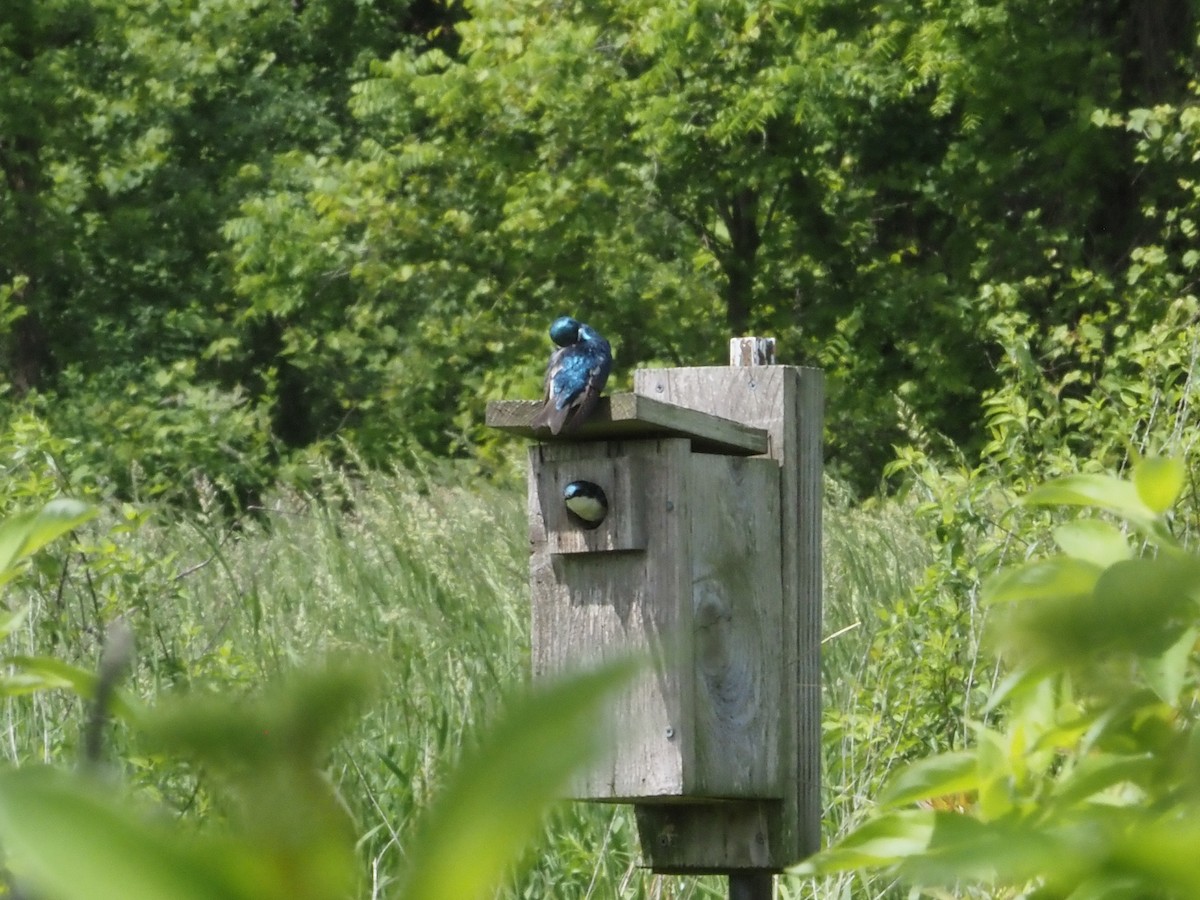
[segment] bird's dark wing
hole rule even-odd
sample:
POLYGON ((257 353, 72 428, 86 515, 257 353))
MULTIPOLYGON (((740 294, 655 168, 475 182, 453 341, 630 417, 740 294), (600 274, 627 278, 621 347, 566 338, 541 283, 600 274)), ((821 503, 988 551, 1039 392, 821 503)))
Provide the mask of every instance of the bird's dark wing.
POLYGON ((552 384, 554 376, 561 367, 561 359, 567 348, 564 347, 557 350, 552 354, 546 368, 544 379, 543 402, 549 401, 552 390, 552 384))
POLYGON ((549 427, 552 433, 557 435, 562 429, 578 398, 587 385, 587 356, 584 348, 579 345, 572 345, 556 352, 552 357, 545 379, 545 396, 543 407, 530 423, 536 428, 549 427))
POLYGON ((589 370, 587 379, 583 388, 570 406, 569 414, 563 425, 563 431, 570 432, 579 427, 593 412, 599 400, 607 375, 599 364, 589 370))
POLYGON ((608 378, 612 364, 611 352, 607 343, 603 339, 579 345, 584 349, 580 356, 586 359, 587 367, 583 381, 583 386, 572 403, 573 411, 564 423, 563 429, 569 432, 582 425, 595 409, 608 378))

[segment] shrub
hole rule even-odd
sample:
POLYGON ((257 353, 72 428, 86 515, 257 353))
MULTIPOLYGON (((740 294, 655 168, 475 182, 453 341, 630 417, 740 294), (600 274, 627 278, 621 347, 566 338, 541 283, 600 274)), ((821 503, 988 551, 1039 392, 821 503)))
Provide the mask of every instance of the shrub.
POLYGON ((1004 709, 1002 725, 972 724, 974 748, 926 757, 898 771, 878 798, 879 810, 866 825, 796 870, 810 874, 893 866, 903 878, 928 887, 976 884, 986 896, 1091 897, 1196 897, 1200 880, 1190 853, 1200 835, 1200 772, 1195 751, 1200 742, 1194 699, 1200 680, 1195 651, 1200 628, 1200 557, 1183 549, 1171 533, 1171 509, 1183 490, 1187 472, 1180 462, 1153 457, 1137 464, 1130 480, 1091 474, 1067 476, 1037 489, 1026 498, 1026 506, 1069 505, 1100 514, 1059 525, 1053 535, 1062 552, 1002 571, 988 582, 984 600, 994 611, 993 637, 1011 671, 991 693, 990 706, 1004 709))

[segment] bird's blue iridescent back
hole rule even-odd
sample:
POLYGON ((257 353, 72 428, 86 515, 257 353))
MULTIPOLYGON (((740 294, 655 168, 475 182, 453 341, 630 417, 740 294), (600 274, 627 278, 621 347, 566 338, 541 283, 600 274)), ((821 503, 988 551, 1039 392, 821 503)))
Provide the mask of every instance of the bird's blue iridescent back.
POLYGON ((598 401, 612 367, 611 345, 594 329, 570 317, 565 316, 555 320, 550 329, 551 338, 562 347, 552 355, 546 374, 544 406, 534 420, 534 427, 548 426, 554 434, 577 427, 591 412, 598 401))
POLYGON ((551 377, 551 393, 557 409, 562 409, 576 399, 588 386, 590 382, 602 377, 597 391, 602 388, 608 374, 605 370, 603 357, 598 354, 595 349, 581 344, 576 344, 561 355, 556 368, 551 377))

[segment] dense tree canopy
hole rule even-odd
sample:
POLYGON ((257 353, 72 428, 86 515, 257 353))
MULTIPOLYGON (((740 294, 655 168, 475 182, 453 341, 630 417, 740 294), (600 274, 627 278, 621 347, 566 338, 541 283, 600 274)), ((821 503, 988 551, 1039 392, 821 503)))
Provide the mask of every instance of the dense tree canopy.
MULTIPOLYGON (((486 397, 536 393, 549 318, 567 310, 597 324, 613 341, 622 375, 638 364, 719 364, 727 335, 763 331, 780 337, 784 361, 820 365, 830 374, 830 458, 842 473, 869 487, 904 435, 941 433, 972 453, 1012 414, 1015 385, 1044 405, 1101 403, 1144 374, 1137 342, 1168 318, 1186 332, 1195 312, 1198 116, 1196 13, 1181 1, 945 0, 907 6, 851 0, 562 3, 558 0, 477 0, 464 6, 402 0, 144 0, 8 0, 0 11, 0 292, 9 397, 29 396, 62 431, 104 443, 120 464, 177 472, 198 465, 245 488, 268 476, 286 452, 343 438, 368 461, 386 461, 404 444, 443 454, 488 453, 480 415, 486 397)), ((1099 440, 1100 420, 1076 418, 1082 442, 1099 440)))

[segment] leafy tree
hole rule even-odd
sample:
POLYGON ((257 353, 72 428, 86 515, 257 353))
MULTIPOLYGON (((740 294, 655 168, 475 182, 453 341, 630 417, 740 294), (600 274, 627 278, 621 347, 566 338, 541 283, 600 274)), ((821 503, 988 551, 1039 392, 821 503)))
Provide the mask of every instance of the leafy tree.
MULTIPOLYGON (((7 376, 16 393, 42 388, 58 427, 77 433, 100 392, 138 397, 97 424, 109 431, 159 405, 181 410, 171 427, 201 433, 229 407, 256 428, 269 416, 270 439, 237 434, 240 462, 224 465, 229 482, 253 486, 287 450, 347 439, 369 462, 394 458, 399 442, 446 454, 491 453, 479 424, 484 397, 537 391, 547 320, 566 310, 585 316, 613 337, 621 365, 719 363, 728 333, 765 330, 781 336, 785 361, 818 363, 830 374, 830 461, 868 488, 910 421, 976 453, 988 439, 981 398, 1004 389, 1014 353, 1047 381, 1126 346, 1125 308, 1137 307, 1135 330, 1156 320, 1156 296, 1188 295, 1191 182, 1172 134, 1189 141, 1197 17, 1187 5, 956 0, 903 9, 851 0, 576 4, 568 10, 547 0, 479 0, 465 7, 424 0, 151 1, 133 6, 109 0, 13 0, 0 14, 0 236, 7 376), (212 403, 179 406, 181 379, 212 403)), ((1082 379, 1062 386, 1065 399, 1096 402, 1096 383, 1082 379)))
POLYGON ((258 406, 266 384, 280 380, 258 365, 275 338, 268 327, 250 336, 251 351, 241 367, 226 366, 217 351, 228 318, 235 316, 221 230, 249 183, 241 173, 247 165, 267 165, 282 148, 333 151, 342 140, 350 82, 366 58, 419 40, 454 17, 435 3, 318 1, 296 4, 207 0, 129 4, 107 0, 15 1, 0 11, 0 276, 5 306, 3 372, 17 396, 39 388, 55 430, 84 441, 83 457, 129 489, 129 460, 153 456, 152 484, 187 483, 179 475, 197 466, 239 490, 258 488, 276 453, 262 414, 274 414, 275 431, 283 441, 302 444, 312 437, 292 425, 302 401, 258 406), (211 420, 227 424, 224 442, 234 452, 208 450, 189 460, 171 437, 182 434, 193 449, 212 437, 211 420), (130 421, 161 424, 130 430, 130 421))
POLYGON ((569 16, 550 3, 479 0, 458 28, 458 53, 395 53, 355 86, 352 105, 367 139, 341 160, 288 155, 274 178, 230 225, 250 321, 288 316, 279 356, 305 371, 308 388, 366 437, 399 427, 442 453, 476 443, 480 394, 535 389, 544 320, 568 308, 602 324, 616 340, 620 362, 716 363, 725 333, 767 329, 784 337, 785 358, 819 363, 831 374, 831 454, 844 471, 868 482, 900 435, 895 397, 923 423, 978 451, 982 439, 978 398, 998 385, 1003 318, 1016 315, 1033 330, 1071 329, 1111 303, 1111 287, 1145 233, 1136 211, 1153 195, 1177 192, 1168 178, 1141 178, 1131 135, 1105 125, 1107 112, 1183 96, 1196 23, 1189 12, 1162 3, 1142 13, 1117 5, 952 2, 908 11, 851 2, 710 4, 620 2, 575 7, 569 16), (312 340, 335 324, 333 347, 312 340))

